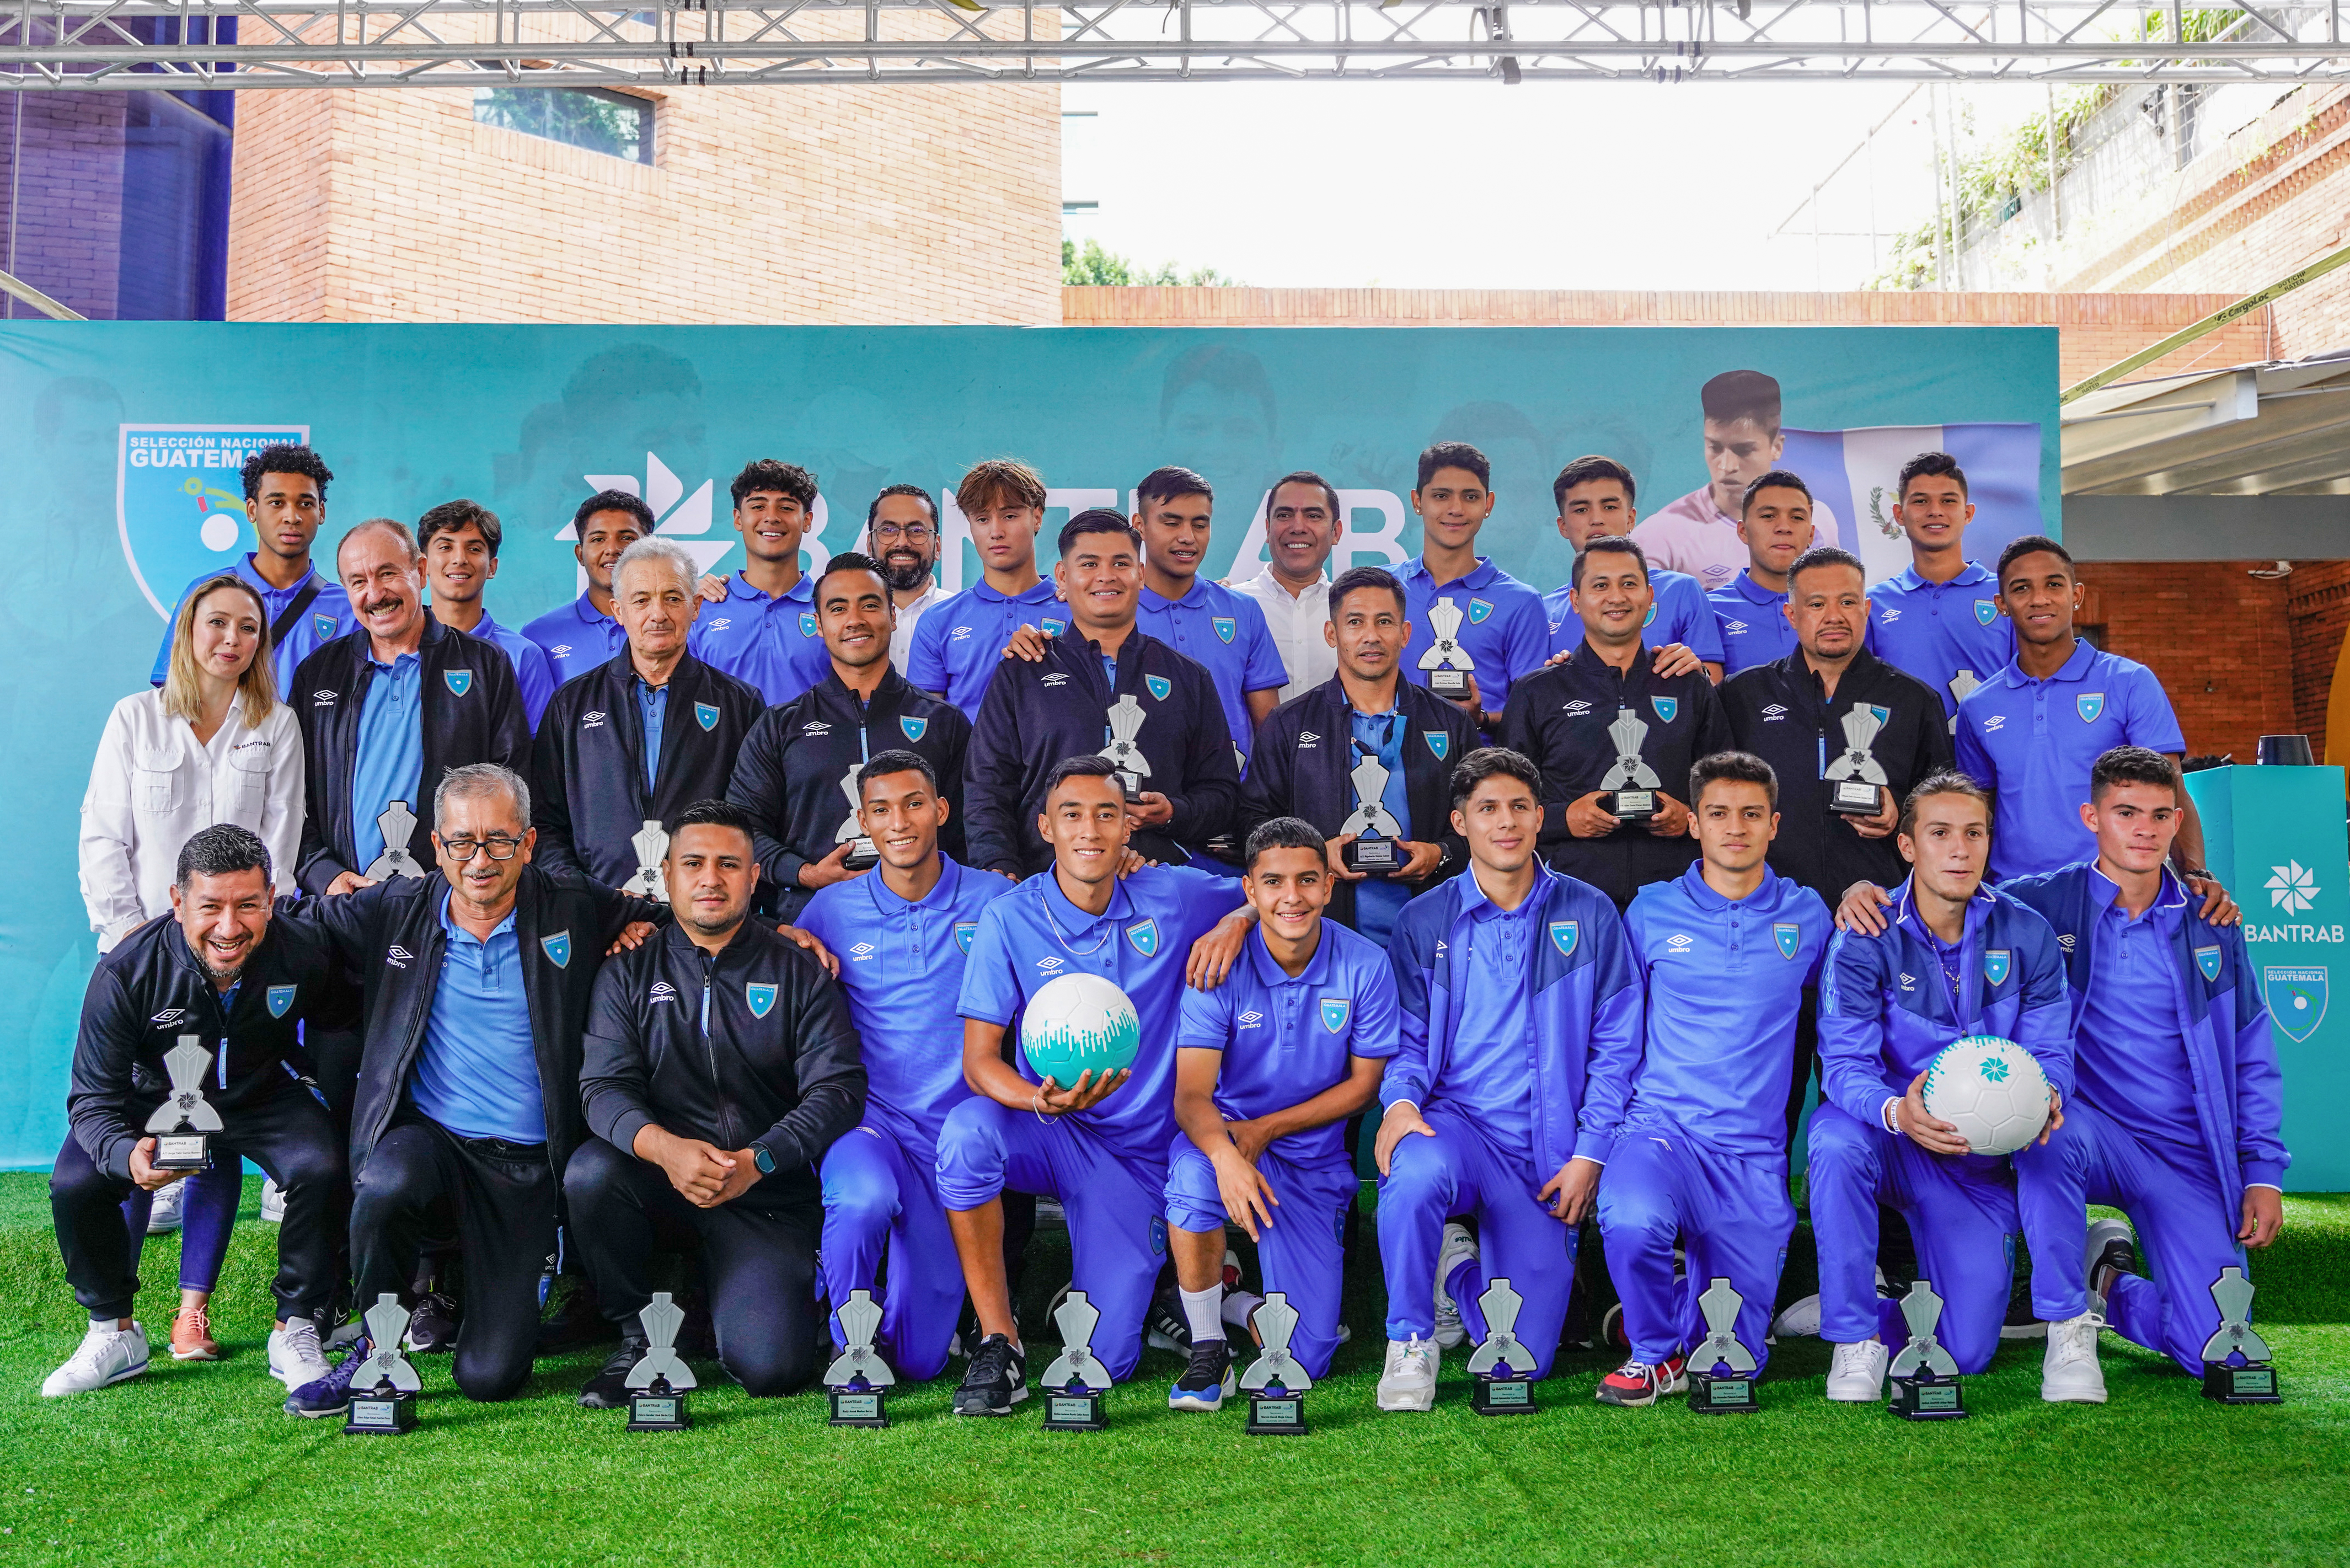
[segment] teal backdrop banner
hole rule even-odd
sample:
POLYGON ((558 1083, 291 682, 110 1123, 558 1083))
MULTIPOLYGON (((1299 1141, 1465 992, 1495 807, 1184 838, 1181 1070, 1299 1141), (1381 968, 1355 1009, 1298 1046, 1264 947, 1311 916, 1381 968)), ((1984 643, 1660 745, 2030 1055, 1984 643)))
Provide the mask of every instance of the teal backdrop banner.
MULTIPOLYGON (((1437 438, 1471 441, 1492 458, 1498 506, 1485 540, 1503 566, 1546 591, 1567 569, 1548 484, 1565 460, 1606 452, 1634 470, 1645 514, 1708 483, 1699 387, 1725 369, 1762 370, 1781 383, 1787 464, 1804 472, 1825 503, 1820 536, 1856 549, 1882 577, 1908 558, 1887 511, 1894 468, 1912 452, 1939 445, 1961 456, 1981 506, 1968 547, 1985 557, 2016 534, 2058 530, 2054 329, 1977 327, 1350 329, 472 327, 13 322, 0 325, 0 414, 10 430, 6 689, 0 696, 0 793, 16 866, 0 929, 0 1166, 47 1166, 58 1145, 75 1018, 96 952, 76 880, 77 807, 109 706, 147 680, 168 607, 190 578, 251 548, 236 465, 258 443, 306 435, 335 472, 318 559, 350 524, 468 495, 500 514, 507 539, 489 606, 514 627, 579 591, 566 532, 577 501, 608 484, 643 494, 669 534, 720 572, 741 564, 725 487, 746 460, 776 456, 811 468, 824 490, 809 564, 855 545, 868 500, 891 482, 944 490, 976 458, 1015 454, 1047 475, 1055 509, 1127 504, 1139 479, 1162 462, 1198 469, 1217 487, 1214 576, 1257 569, 1264 487, 1290 469, 1316 469, 1339 488, 1350 516, 1344 565, 1399 562, 1419 547, 1409 498, 1418 451, 1437 438)), ((949 517, 948 586, 976 580, 977 561, 949 517)))

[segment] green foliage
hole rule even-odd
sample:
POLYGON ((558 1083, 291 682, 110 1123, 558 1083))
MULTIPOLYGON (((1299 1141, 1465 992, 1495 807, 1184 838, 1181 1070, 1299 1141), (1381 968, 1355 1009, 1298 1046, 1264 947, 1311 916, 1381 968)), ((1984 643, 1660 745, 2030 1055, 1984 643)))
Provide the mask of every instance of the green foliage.
POLYGON ((1081 249, 1075 242, 1066 239, 1062 243, 1062 262, 1065 286, 1242 286, 1239 280, 1205 266, 1183 274, 1170 261, 1153 270, 1104 249, 1097 240, 1087 239, 1081 249))

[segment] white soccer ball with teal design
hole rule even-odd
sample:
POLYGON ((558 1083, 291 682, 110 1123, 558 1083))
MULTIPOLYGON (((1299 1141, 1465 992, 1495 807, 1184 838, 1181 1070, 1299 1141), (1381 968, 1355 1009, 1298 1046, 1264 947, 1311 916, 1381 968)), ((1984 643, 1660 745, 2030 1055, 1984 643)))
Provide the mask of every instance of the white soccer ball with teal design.
POLYGON ((1020 1018, 1021 1046, 1030 1065, 1040 1077, 1050 1077, 1061 1089, 1074 1086, 1081 1074, 1090 1070, 1098 1077, 1133 1065, 1139 1047, 1139 1019, 1128 996, 1111 981, 1090 973, 1072 972, 1049 981, 1030 998, 1020 1018))
POLYGON ((1922 1094, 1928 1113, 1954 1126, 1976 1155, 2006 1155, 2022 1148, 2037 1137, 2049 1118, 2049 1085, 2035 1057, 2014 1042, 1992 1035, 1970 1035, 1945 1047, 1929 1064, 1922 1094))

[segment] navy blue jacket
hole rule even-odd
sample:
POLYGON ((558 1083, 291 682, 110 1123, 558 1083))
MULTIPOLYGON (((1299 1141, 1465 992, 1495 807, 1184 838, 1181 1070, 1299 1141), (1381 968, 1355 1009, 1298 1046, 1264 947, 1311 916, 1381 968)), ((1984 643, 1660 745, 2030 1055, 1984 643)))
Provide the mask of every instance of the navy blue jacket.
MULTIPOLYGON (((422 766, 409 851, 422 866, 433 864, 431 801, 442 775, 451 767, 495 763, 528 776, 532 734, 512 662, 498 645, 446 627, 427 614, 420 649, 422 766)), ((362 710, 374 672, 369 632, 362 627, 324 644, 303 660, 296 672, 292 701, 302 728, 306 766, 306 815, 296 880, 306 892, 321 895, 342 871, 364 872, 357 861, 350 795, 362 710)))
POLYGON ((980 707, 969 753, 967 837, 971 864, 1023 878, 1044 869, 1052 858, 1035 827, 1048 771, 1066 757, 1099 754, 1111 739, 1107 712, 1122 697, 1133 697, 1145 716, 1134 742, 1151 769, 1140 787, 1167 795, 1173 812, 1168 827, 1137 832, 1131 846, 1148 860, 1179 864, 1235 826, 1240 796, 1239 762, 1213 680, 1204 667, 1137 628, 1120 646, 1114 685, 1104 670, 1098 647, 1074 628, 1046 640, 1043 662, 1007 658, 998 666, 980 707))
POLYGON ((644 768, 644 725, 630 653, 624 648, 620 654, 559 687, 542 715, 534 748, 532 824, 539 835, 533 862, 554 876, 578 874, 614 888, 624 884, 639 867, 631 841, 648 819, 670 822, 689 805, 725 795, 738 751, 764 708, 757 691, 688 655, 676 664, 668 685, 656 788, 647 789, 644 768))

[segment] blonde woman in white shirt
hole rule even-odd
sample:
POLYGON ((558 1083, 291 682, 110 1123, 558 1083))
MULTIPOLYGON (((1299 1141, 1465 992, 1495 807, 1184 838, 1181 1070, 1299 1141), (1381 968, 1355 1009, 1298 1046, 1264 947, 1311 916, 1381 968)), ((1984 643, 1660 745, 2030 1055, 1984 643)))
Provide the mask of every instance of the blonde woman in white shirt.
MULTIPOLYGON (((106 723, 81 812, 79 873, 81 890, 102 953, 146 920, 170 913, 169 889, 180 848, 195 831, 229 822, 253 830, 268 846, 279 890, 291 891, 304 811, 305 763, 294 711, 276 698, 265 606, 251 586, 226 573, 191 591, 178 611, 165 682, 120 700, 106 723)), ((208 1303, 222 1266, 242 1190, 241 1161, 125 1200, 133 1235, 184 1222, 180 1275, 182 1302, 170 1335, 175 1360, 212 1360, 221 1353, 209 1330, 208 1303), (156 1216, 131 1212, 152 1204, 156 1216)))

